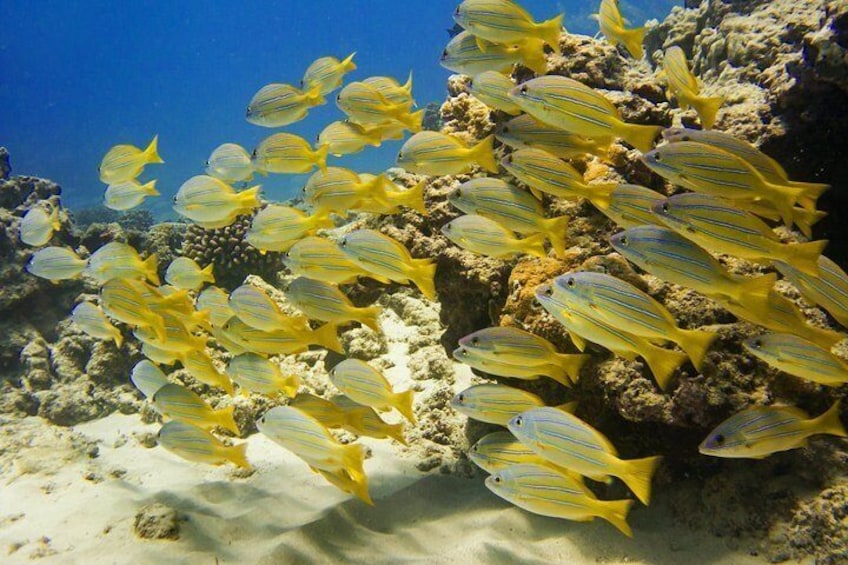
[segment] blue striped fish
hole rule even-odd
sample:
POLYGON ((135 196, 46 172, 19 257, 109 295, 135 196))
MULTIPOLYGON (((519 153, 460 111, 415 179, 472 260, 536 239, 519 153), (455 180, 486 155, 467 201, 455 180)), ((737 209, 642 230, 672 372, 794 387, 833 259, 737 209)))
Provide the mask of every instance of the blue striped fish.
POLYGON ((529 409, 545 406, 545 402, 538 396, 524 390, 499 384, 482 384, 472 386, 455 395, 451 401, 451 407, 465 416, 483 422, 505 426, 515 416, 529 409))
POLYGON ((72 312, 72 319, 75 325, 79 326, 87 335, 100 339, 107 340, 114 340, 116 347, 120 348, 123 341, 123 337, 121 331, 113 325, 100 308, 92 303, 87 301, 83 301, 78 304, 72 312))
POLYGON ((622 228, 629 228, 638 226, 655 224, 657 221, 652 211, 653 206, 665 200, 665 196, 654 190, 639 185, 627 184, 619 184, 609 194, 609 205, 605 208, 598 207, 603 213, 622 228))
POLYGON ((71 279, 80 275, 87 266, 87 261, 82 259, 71 249, 63 247, 54 246, 43 248, 34 253, 27 261, 24 269, 31 274, 52 281, 71 279))
POLYGON ((145 359, 136 364, 131 371, 130 379, 134 386, 147 398, 152 398, 156 391, 170 382, 163 371, 156 366, 152 361, 145 359))
POLYGON ((327 145, 329 153, 335 156, 339 156, 357 153, 361 151, 368 145, 379 147, 384 139, 394 138, 397 130, 394 126, 378 126, 369 130, 349 120, 338 120, 327 125, 319 134, 317 140, 318 146, 327 145))
POLYGON ((310 215, 303 211, 292 207, 272 204, 262 209, 253 219, 244 240, 261 251, 287 251, 297 242, 308 235, 314 234, 317 230, 334 227, 334 224, 327 214, 314 214, 310 215))
POLYGON ((467 31, 463 31, 452 38, 444 50, 440 58, 440 65, 457 73, 473 76, 486 71, 508 72, 515 64, 520 63, 539 74, 544 74, 547 69, 543 40, 530 38, 516 44, 505 45, 493 43, 477 37, 467 31))
POLYGON ((112 241, 96 250, 88 260, 88 265, 85 272, 99 283, 103 284, 114 278, 146 278, 152 283, 158 285, 160 281, 158 274, 158 262, 156 254, 150 255, 146 260, 141 258, 135 248, 125 243, 112 241))
POLYGON ((606 437, 587 423, 570 413, 551 407, 543 407, 529 410, 514 417, 509 423, 509 430, 522 442, 546 460, 595 480, 604 480, 610 476, 619 477, 645 505, 649 503, 652 476, 662 457, 656 456, 632 460, 620 460, 615 448, 606 437))
POLYGON ((517 149, 531 147, 541 149, 557 157, 564 159, 569 159, 587 154, 595 155, 602 158, 607 157, 612 139, 594 139, 567 132, 540 122, 528 114, 522 114, 498 126, 495 134, 497 139, 503 143, 517 149))
POLYGON ((523 41, 532 37, 543 41, 555 50, 559 49, 559 39, 562 32, 562 13, 544 22, 535 22, 531 15, 517 3, 511 0, 464 0, 457 8, 453 16, 455 21, 475 36, 496 44, 509 44, 523 41))
POLYGON ((237 317, 229 320, 222 329, 225 337, 234 342, 244 350, 266 355, 282 355, 302 352, 307 350, 310 345, 316 345, 342 354, 344 350, 336 334, 337 327, 333 324, 326 324, 314 330, 301 330, 293 332, 278 330, 268 332, 254 328, 246 324, 237 317))
POLYGON ((279 365, 259 355, 252 353, 243 353, 232 358, 225 369, 228 376, 245 391, 271 395, 282 393, 291 398, 296 396, 300 382, 297 375, 286 375, 281 372, 279 365))
POLYGON ((293 174, 310 172, 315 168, 326 170, 326 162, 328 154, 328 146, 320 146, 314 150, 307 141, 301 137, 290 133, 278 133, 265 138, 254 150, 251 158, 255 171, 262 173, 284 173, 293 174))
POLYGON ((715 122, 716 114, 724 101, 724 97, 708 97, 700 95, 700 84, 690 69, 684 51, 678 46, 672 46, 666 49, 663 60, 663 75, 667 82, 669 95, 673 95, 682 109, 685 110, 691 107, 697 111, 702 126, 705 130, 709 130, 715 122))
POLYGON ((848 364, 828 350, 793 334, 781 333, 769 333, 744 340, 743 344, 747 351, 759 359, 780 370, 797 377, 828 386, 839 386, 848 382, 848 364))
POLYGON ((592 16, 599 22, 600 32, 614 45, 623 45, 631 56, 639 61, 645 53, 642 46, 645 32, 644 27, 630 29, 626 28, 626 23, 619 10, 618 0, 602 0, 598 14, 592 16))
POLYGON ((303 91, 288 84, 271 83, 265 86, 255 93, 247 108, 246 118, 249 123, 265 127, 282 127, 299 121, 306 117, 310 108, 325 103, 325 99, 322 95, 320 85, 311 86, 308 90, 303 91))
POLYGON ((519 189, 498 178, 490 177, 483 177, 464 182, 447 196, 453 206, 468 214, 477 214, 491 219, 511 230, 523 235, 537 233, 544 233, 558 255, 563 256, 565 249, 565 240, 567 236, 568 216, 563 216, 548 219, 544 217, 544 209, 540 201, 524 190, 519 189))
POLYGON ((438 176, 458 174, 470 171, 475 164, 493 173, 498 173, 498 167, 493 151, 494 136, 490 135, 473 146, 469 146, 455 136, 435 131, 424 131, 414 135, 404 143, 397 157, 397 164, 406 170, 417 174, 438 176))
POLYGON ((248 181, 253 178, 253 167, 250 156, 242 146, 234 143, 224 143, 215 148, 206 162, 206 171, 208 175, 230 183, 248 181))
POLYGON ((806 243, 784 244, 770 227, 757 217, 734 206, 728 201, 707 194, 687 193, 673 196, 655 205, 652 209, 659 221, 711 252, 728 254, 736 257, 758 261, 781 261, 791 263, 804 272, 814 275, 818 274, 818 259, 828 241, 823 240, 806 243))
POLYGON ((354 52, 340 62, 336 57, 329 56, 321 57, 312 62, 307 68, 300 83, 301 88, 308 91, 316 88, 321 95, 325 95, 340 87, 342 83, 344 75, 356 69, 356 64, 352 61, 356 53, 354 52))
POLYGON ((655 341, 671 341, 679 345, 688 355, 696 369, 701 370, 706 353, 718 335, 714 332, 680 329, 669 311, 660 303, 633 285, 618 278, 604 273, 583 271, 571 273, 557 277, 554 281, 557 291, 565 297, 570 307, 619 329, 655 341))
POLYGON ((848 327, 848 275, 833 261, 823 255, 818 258, 818 276, 813 276, 800 270, 794 265, 784 262, 775 262, 775 266, 792 284, 798 288, 806 299, 822 307, 842 325, 848 327))
POLYGON ((343 237, 339 245, 343 252, 358 265, 370 273, 396 282, 405 283, 412 281, 429 300, 434 300, 436 295, 434 280, 436 265, 431 259, 414 259, 406 248, 395 240, 374 230, 361 229, 350 232, 343 237))
POLYGON ((632 334, 605 323, 593 316, 588 316, 570 306, 565 298, 555 285, 544 284, 536 289, 535 296, 545 310, 566 327, 572 340, 581 352, 585 349, 587 340, 603 346, 629 361, 635 360, 637 356, 642 356, 649 366, 661 390, 666 389, 675 370, 686 361, 687 355, 658 347, 646 339, 632 334))
POLYGON ((310 176, 303 190, 305 202, 311 206, 313 214, 320 215, 334 213, 345 215, 352 209, 357 208, 362 202, 371 201, 387 207, 391 205, 388 201, 385 186, 388 181, 383 174, 364 181, 352 170, 340 167, 328 167, 323 171, 317 171, 310 176))
POLYGON ((232 446, 228 446, 207 431, 188 423, 172 420, 164 424, 157 435, 157 443, 169 451, 187 460, 214 465, 219 465, 229 462, 246 469, 251 468, 246 456, 247 443, 232 446))
POLYGON ((576 80, 560 76, 551 75, 536 78, 522 84, 511 91, 510 96, 520 108, 538 120, 573 133, 596 138, 622 138, 643 153, 649 151, 663 127, 627 123, 623 121, 617 108, 602 94, 576 80))
POLYGON ((162 386, 153 394, 152 399, 154 405, 159 412, 168 418, 191 424, 205 430, 220 426, 238 436, 240 431, 233 417, 234 406, 229 406, 225 408, 216 410, 212 408, 199 396, 193 392, 177 384, 170 383, 162 386))
POLYGON ((513 232, 495 221, 483 216, 472 214, 466 214, 459 217, 442 226, 441 233, 456 244, 465 249, 484 256, 499 258, 508 258, 525 253, 542 258, 548 257, 544 248, 545 234, 540 233, 532 234, 522 239, 516 238, 513 232))
POLYGON ((105 313, 117 320, 133 326, 144 328, 151 328, 155 333, 156 338, 161 341, 166 341, 166 327, 162 316, 151 309, 142 296, 131 283, 128 279, 113 279, 104 284, 100 293, 101 300, 100 304, 105 313))
POLYGON ((381 330, 377 319, 383 310, 378 304, 370 307, 356 307, 338 287, 330 283, 299 276, 289 286, 286 295, 292 305, 311 319, 340 324, 355 321, 364 325, 379 333, 381 330))
POLYGON ((164 163, 158 153, 158 135, 155 135, 149 145, 143 151, 137 147, 125 144, 113 146, 103 158, 98 170, 101 181, 110 186, 137 178, 147 164, 164 163))
POLYGON ((468 89, 473 96, 491 108, 502 111, 510 115, 516 115, 521 113, 521 109, 508 97, 508 92, 514 88, 515 84, 510 78, 499 72, 495 71, 486 71, 472 77, 467 84, 468 89))
POLYGON ((491 375, 524 380, 536 380, 544 376, 552 379, 568 387, 572 386, 579 378, 580 369, 590 356, 578 354, 563 356, 557 359, 558 363, 530 364, 516 364, 507 362, 495 357, 487 356, 476 350, 463 347, 459 347, 453 351, 454 359, 473 368, 491 375))
POLYGON ((421 131, 423 116, 423 110, 411 112, 412 99, 396 102, 389 100, 375 85, 359 81, 350 83, 344 87, 336 98, 337 106, 353 121, 364 126, 379 125, 394 121, 404 125, 409 130, 415 132, 421 131))
POLYGON ((197 175, 182 184, 175 197, 173 208, 181 215, 195 222, 210 225, 215 225, 219 222, 229 225, 237 215, 249 213, 260 206, 259 194, 260 186, 255 186, 237 193, 230 185, 216 178, 205 175, 197 175))
MULTIPOLYGON (((480 439, 469 449, 468 454, 469 459, 486 472, 492 474, 512 466, 522 464, 531 464, 554 467, 564 474, 569 474, 570 471, 557 467, 540 456, 534 451, 519 441, 509 431, 499 431, 490 433, 480 439)), ((580 480, 582 476, 574 473, 573 478, 580 480)))
POLYGON ((378 275, 370 275, 368 271, 360 267, 343 252, 337 244, 327 239, 315 236, 308 236, 296 242, 283 257, 283 262, 294 275, 301 276, 336 284, 343 284, 352 282, 361 276, 370 276, 381 282, 389 283, 389 280, 378 275))
POLYGON ((387 411, 393 408, 397 410, 410 422, 414 424, 416 420, 413 409, 414 393, 412 389, 402 392, 395 392, 391 384, 381 373, 363 361, 356 359, 346 359, 338 364, 329 371, 330 380, 342 393, 354 401, 381 411, 387 411))
POLYGON ((211 323, 214 327, 222 327, 235 313, 229 305, 229 296, 225 291, 218 287, 211 285, 203 289, 197 297, 196 302, 196 307, 197 311, 208 311, 211 323))
POLYGON ((794 449, 805 446, 809 437, 818 434, 828 434, 843 437, 847 435, 840 418, 840 404, 838 400, 831 408, 817 418, 810 419, 807 413, 795 407, 787 406, 757 406, 749 408, 730 417, 717 426, 698 447, 702 454, 718 457, 731 458, 749 458, 760 459, 777 452, 794 449))
POLYGON ((404 445, 408 444, 403 434, 404 428, 402 423, 389 424, 384 421, 373 408, 364 406, 345 396, 341 395, 332 398, 332 403, 341 408, 347 413, 356 413, 358 418, 353 418, 343 425, 343 428, 352 433, 377 439, 391 438, 404 445))

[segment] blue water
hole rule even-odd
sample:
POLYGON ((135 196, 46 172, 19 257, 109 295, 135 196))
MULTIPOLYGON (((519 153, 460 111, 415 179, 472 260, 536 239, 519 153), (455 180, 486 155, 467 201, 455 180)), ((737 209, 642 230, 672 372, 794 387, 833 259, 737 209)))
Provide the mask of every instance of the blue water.
MULTIPOLYGON (((270 81, 297 84, 305 68, 318 56, 333 55, 341 58, 356 50, 358 70, 348 78, 388 75, 404 80, 411 69, 414 74, 414 96, 420 105, 444 99, 448 72, 437 63, 446 42, 456 0, 340 0, 223 2, 207 0, 113 2, 97 0, 82 2, 17 0, 3 3, 0 49, 0 144, 10 149, 14 173, 46 177, 63 184, 64 204, 74 209, 100 203, 103 188, 96 170, 104 153, 115 143, 130 143, 144 147, 156 132, 160 137, 160 153, 167 163, 147 168, 142 179, 157 178, 161 193, 172 196, 183 181, 201 172, 208 153, 222 142, 237 142, 250 149, 273 130, 248 124, 244 119, 245 107, 255 91, 270 81)), ((527 0, 521 3, 538 19, 546 19, 565 11, 568 31, 595 34, 598 25, 588 18, 599 2, 527 0)), ((361 172, 378 172, 391 165, 401 142, 390 143, 333 161, 361 172)), ((332 103, 313 109, 306 120, 285 128, 312 141, 325 125, 343 115, 332 103)), ((623 3, 623 11, 635 26, 650 17, 661 18, 680 0, 635 0, 623 3)), ((304 177, 274 175, 262 180, 264 193, 270 199, 286 199, 300 190, 304 177)), ((157 198, 146 205, 161 217, 173 217, 169 198, 157 198)))

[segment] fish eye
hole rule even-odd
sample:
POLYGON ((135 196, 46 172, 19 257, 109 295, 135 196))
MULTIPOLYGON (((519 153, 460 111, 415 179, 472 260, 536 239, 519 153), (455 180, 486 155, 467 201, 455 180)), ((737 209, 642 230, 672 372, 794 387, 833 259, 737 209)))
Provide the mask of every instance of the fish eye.
POLYGON ((456 6, 458 7, 456 8, 454 13, 455 15, 459 15, 460 13, 460 6, 456 6))
POLYGON ((627 236, 621 236, 619 240, 620 244, 624 246, 627 246, 629 242, 627 236))
POLYGON ((685 135, 680 138, 683 141, 691 141, 692 138, 690 137, 691 136, 685 135))
POLYGON ((655 152, 653 156, 654 160, 657 161, 661 161, 661 155, 659 152, 655 152))
POLYGON ((471 451, 476 452, 480 451, 479 450, 479 448, 477 444, 476 444, 472 446, 471 451))
POLYGON ((461 197, 462 195, 462 191, 461 189, 457 189, 455 192, 455 193, 457 197, 461 197))
POLYGON ((401 150, 398 154, 397 159, 402 161, 404 154, 401 150))
POLYGON ((501 483, 501 479, 499 476, 495 476, 491 479, 497 484, 499 484, 501 483))
POLYGON ((173 200, 174 203, 177 203, 178 201, 178 197, 176 196, 174 196, 172 200, 173 200))
POLYGON ((752 345, 753 347, 758 349, 762 347, 763 346, 763 342, 761 339, 757 339, 752 341, 752 345))
POLYGON ((467 85, 469 88, 473 87, 473 79, 469 79, 467 83, 467 85))
POLYGON ((575 285, 575 281, 573 277, 569 277, 566 281, 566 284, 570 287, 574 287, 575 285))
POLYGON ((512 155, 507 155, 502 160, 505 165, 511 165, 512 163, 512 155))
POLYGON ((522 427, 523 425, 523 417, 519 415, 513 421, 514 425, 517 427, 522 427))
POLYGON ((444 226, 443 227, 443 231, 447 232, 451 231, 451 223, 449 223, 444 226))
POLYGON ((522 85, 519 91, 521 95, 526 95, 528 91, 528 88, 526 84, 524 85, 522 85))
POLYGON ((346 247, 347 243, 346 239, 342 239, 340 243, 341 248, 342 247, 346 247))
POLYGON ((552 287, 548 286, 543 290, 543 294, 546 296, 552 296, 553 292, 553 291, 552 287))
POLYGON ((258 153, 258 149, 254 149, 251 155, 254 160, 256 158, 258 153))
POLYGON ((447 58, 448 57, 448 53, 446 49, 442 51, 441 58, 443 60, 447 58))
POLYGON ((339 94, 336 96, 336 100, 337 102, 341 100, 341 94, 339 94))
POLYGON ((715 444, 719 446, 723 445, 725 443, 726 439, 722 434, 717 434, 714 438, 715 444))
POLYGON ((480 340, 478 339, 480 338, 475 336, 470 340, 472 344, 478 344, 480 340))
POLYGON ((669 213, 669 207, 668 203, 663 203, 661 209, 663 213, 669 213))

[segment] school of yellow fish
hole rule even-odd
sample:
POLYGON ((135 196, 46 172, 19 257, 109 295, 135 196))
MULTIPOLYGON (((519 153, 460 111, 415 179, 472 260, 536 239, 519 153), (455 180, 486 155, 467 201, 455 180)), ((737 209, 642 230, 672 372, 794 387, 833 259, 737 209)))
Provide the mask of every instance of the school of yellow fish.
MULTIPOLYGON (((246 240, 261 251, 285 252, 284 265, 297 277, 286 292, 287 309, 260 288, 245 284, 228 293, 215 285, 213 270, 181 256, 167 266, 162 286, 155 255, 144 259, 129 244, 109 243, 84 260, 65 247, 41 247, 26 264, 29 273, 55 281, 86 274, 101 285, 99 304, 83 301, 73 311, 73 321, 89 335, 121 345, 124 334, 111 321, 130 326, 147 359, 135 366, 130 379, 166 420, 159 434, 160 445, 189 460, 249 467, 244 445, 228 445, 209 432, 216 427, 240 435, 231 407, 214 409, 195 393, 169 380, 159 366, 179 362, 196 380, 224 391, 283 395, 291 400, 266 412, 256 423, 261 433, 297 455, 331 483, 371 504, 360 443, 341 444, 330 429, 404 442, 402 423, 387 424, 378 413, 394 409, 414 425, 413 391, 399 392, 375 367, 351 358, 330 369, 330 380, 343 396, 330 400, 298 392, 298 375, 284 374, 274 358, 320 347, 343 353, 336 327, 354 321, 379 332, 380 306, 356 308, 338 286, 363 277, 415 285, 427 299, 436 300, 433 260, 413 258, 402 244, 372 229, 349 231, 336 241, 320 230, 336 227, 331 217, 356 212, 394 214, 404 207, 425 215, 424 181, 413 187, 396 186, 385 174, 367 175, 327 164, 328 155, 344 156, 412 133, 397 154, 398 166, 425 177, 487 172, 453 188, 448 201, 464 213, 440 228, 449 241, 473 253, 490 257, 547 256, 546 242, 560 258, 567 247, 568 216, 546 217, 543 196, 588 201, 624 230, 610 238, 611 247, 645 272, 706 295, 742 319, 770 330, 743 343, 749 354, 788 374, 832 387, 848 383, 848 364, 830 350, 847 335, 809 325, 796 305, 775 290, 776 273, 748 278, 728 272, 713 255, 723 254, 773 266, 809 300, 827 310, 840 324, 848 324, 848 275, 822 253, 827 242, 783 243, 768 222, 781 222, 810 236, 812 225, 824 216, 815 201, 829 186, 790 180, 781 165, 746 142, 712 129, 723 98, 704 96, 680 46, 667 48, 659 75, 680 107, 696 110, 702 130, 627 123, 604 94, 568 77, 545 75, 545 50, 558 50, 563 16, 539 22, 512 0, 464 0, 453 17, 464 29, 443 50, 441 65, 470 77, 469 92, 492 109, 498 132, 472 146, 449 134, 421 130, 423 111, 413 111, 412 76, 403 84, 389 76, 344 83, 345 74, 357 69, 352 58, 321 57, 309 66, 298 86, 274 83, 261 88, 248 104, 246 119, 257 126, 277 128, 299 121, 337 89, 336 103, 347 117, 323 128, 316 146, 291 133, 273 133, 249 153, 236 143, 221 144, 208 158, 206 173, 187 180, 174 196, 173 208, 188 220, 209 230, 229 225, 240 215, 254 215, 246 240), (648 168, 682 190, 670 197, 634 184, 588 183, 568 161, 577 157, 602 158, 617 139, 635 148, 648 168), (312 173, 302 192, 309 211, 262 201, 259 186, 236 191, 232 183, 250 181, 255 174, 312 173), (540 75, 517 85, 510 75, 521 64, 540 75), (230 360, 222 372, 209 350, 210 342, 225 350, 230 360)), ((456 395, 451 406, 468 417, 508 428, 485 436, 471 448, 468 457, 488 473, 487 488, 529 512, 580 521, 604 518, 625 534, 633 535, 626 519, 634 500, 600 500, 583 482, 621 479, 644 505, 650 501, 651 478, 661 458, 621 459, 609 439, 574 414, 575 402, 550 408, 535 394, 501 384, 478 384, 456 395)), ((455 359, 487 374, 526 381, 547 377, 569 388, 578 380, 593 342, 628 360, 644 359, 661 392, 673 387, 676 369, 688 362, 700 371, 718 334, 713 331, 681 328, 665 306, 633 285, 606 273, 569 272, 535 289, 541 307, 565 327, 579 353, 563 354, 545 339, 515 327, 488 327, 460 339, 455 359)), ((814 434, 846 435, 837 403, 816 419, 791 406, 752 407, 723 421, 701 444, 700 453, 720 457, 761 457, 802 446, 814 434)), ((99 170, 108 207, 125 211, 158 194, 154 182, 137 180, 147 165, 161 162, 156 137, 145 149, 119 144, 106 153, 99 170)), ((602 0, 596 17, 603 35, 633 58, 642 58, 644 28, 628 28, 615 0, 602 0)), ((35 207, 23 219, 20 238, 30 246, 46 246, 58 224, 55 208, 35 207)))

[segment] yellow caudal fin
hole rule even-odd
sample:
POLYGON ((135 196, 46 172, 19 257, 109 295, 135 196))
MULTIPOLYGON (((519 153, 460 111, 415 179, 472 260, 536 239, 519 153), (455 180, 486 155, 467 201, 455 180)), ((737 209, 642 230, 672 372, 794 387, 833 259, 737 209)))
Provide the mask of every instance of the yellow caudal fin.
POLYGON ((840 417, 840 407, 841 403, 838 399, 825 413, 809 421, 810 429, 818 433, 826 434, 844 437, 848 436, 840 417))
POLYGON ((217 423, 221 427, 230 431, 238 437, 241 433, 234 419, 234 406, 230 406, 216 411, 214 411, 217 423))
POLYGON ((566 387, 571 387, 573 383, 563 367, 558 364, 552 364, 539 369, 541 374, 561 384, 566 387))
POLYGON ((220 377, 218 383, 220 387, 228 396, 233 397, 235 396, 235 390, 232 382, 228 376, 224 374, 219 373, 220 377))
POLYGON ((412 133, 421 132, 425 110, 420 110, 415 112, 408 112, 401 115, 398 119, 398 121, 406 126, 412 133))
POLYGON ((153 253, 143 263, 143 269, 144 269, 146 278, 154 285, 159 286, 161 283, 158 273, 158 259, 157 254, 153 253))
POLYGON ((552 47, 555 52, 559 53, 559 44, 562 31, 562 25, 563 15, 561 14, 551 19, 538 24, 537 25, 538 37, 551 47, 552 47))
POLYGON ((327 173, 327 158, 329 154, 329 144, 323 144, 316 149, 313 154, 313 158, 316 165, 323 173, 327 173))
POLYGON ((827 213, 823 211, 810 211, 801 207, 793 207, 792 211, 793 215, 793 222, 806 238, 812 239, 812 226, 827 216, 827 213))
POLYGON ((346 72, 350 72, 351 71, 356 70, 357 66, 353 61, 353 59, 357 52, 353 52, 343 60, 340 64, 341 68, 346 72))
POLYGON ((154 179, 140 186, 143 193, 149 196, 157 196, 161 194, 156 190, 155 186, 157 181, 154 179))
POLYGON ((226 459, 239 467, 250 469, 252 468, 246 457, 246 452, 248 444, 245 442, 235 446, 226 447, 223 455, 226 459))
POLYGON ((331 229, 335 227, 335 224, 330 216, 330 211, 320 211, 308 216, 309 222, 312 227, 311 229, 331 229))
POLYGON ((417 106, 417 104, 413 98, 412 94, 413 78, 413 73, 411 69, 407 80, 405 84, 400 87, 406 93, 410 100, 413 106, 417 106))
POLYGON ((556 409, 563 411, 567 413, 574 414, 578 406, 578 401, 570 401, 565 403, 555 406, 556 409))
POLYGON ((365 448, 360 444, 353 443, 340 446, 342 458, 342 466, 352 481, 356 483, 363 483, 367 485, 367 479, 363 467, 365 452, 365 448))
POLYGON ((656 126, 632 124, 621 122, 617 132, 622 138, 635 148, 643 153, 647 153, 653 148, 654 142, 662 130, 663 126, 656 126))
POLYGON ((122 346, 123 340, 123 336, 121 332, 118 328, 114 328, 114 330, 112 333, 114 342, 115 342, 116 347, 120 349, 122 346))
POLYGON ((787 185, 794 188, 798 188, 802 189, 802 195, 798 197, 797 203, 805 209, 811 212, 815 211, 818 198, 825 192, 830 189, 830 185, 822 183, 813 183, 792 181, 788 181, 787 185))
POLYGON ((686 354, 679 352, 665 349, 654 346, 650 346, 644 351, 639 350, 639 354, 643 357, 649 366, 654 377, 660 389, 665 390, 669 383, 675 370, 681 365, 687 361, 688 357, 686 354))
POLYGON ((261 185, 257 185, 238 193, 237 195, 239 207, 243 209, 250 209, 258 207, 262 204, 259 199, 259 194, 261 189, 261 185))
POLYGON ((413 407, 414 397, 414 391, 411 389, 407 390, 407 391, 395 394, 393 405, 410 423, 414 425, 416 424, 416 420, 413 407))
POLYGON ((627 522, 627 516, 635 501, 629 500, 612 500, 608 501, 598 500, 596 508, 599 513, 598 515, 609 522, 625 535, 629 537, 633 536, 631 528, 627 522))
POLYGON ((486 170, 493 173, 498 173, 498 164, 495 157, 493 148, 494 134, 488 136, 470 149, 470 155, 475 161, 479 165, 486 170))
POLYGON ((397 441, 403 445, 408 447, 408 443, 405 438, 403 432, 403 424, 399 423, 395 424, 386 424, 385 428, 385 432, 387 436, 397 441))
POLYGON ((698 330, 680 330, 680 339, 678 343, 688 356, 697 370, 701 372, 704 359, 708 350, 719 335, 713 332, 698 330))
POLYGON ((591 359, 591 356, 587 354, 561 354, 557 353, 556 357, 558 365, 562 367, 565 372, 573 384, 579 380, 581 368, 591 359))
POLYGON ((819 276, 818 260, 823 251, 828 243, 828 240, 818 240, 806 243, 790 244, 786 245, 786 251, 783 260, 797 269, 812 276, 819 276))
POLYGON ((381 329, 377 319, 382 312, 382 308, 378 304, 373 306, 359 309, 360 314, 357 320, 374 331, 380 334, 381 329))
POLYGON ((393 199, 396 203, 407 207, 425 216, 429 215, 428 214, 424 198, 424 188, 426 181, 422 180, 413 187, 403 191, 393 193, 393 199))
POLYGON ((724 97, 692 97, 691 104, 698 114, 703 129, 711 129, 715 122, 717 113, 724 102, 724 97))
POLYGON ((663 458, 660 456, 654 456, 641 459, 622 461, 621 474, 617 475, 630 489, 643 504, 648 505, 650 500, 652 477, 658 465, 663 458))
POLYGON ((547 237, 551 244, 556 254, 560 258, 564 258, 565 252, 565 242, 567 235, 567 231, 569 220, 569 216, 562 216, 545 220, 544 226, 547 237))
POLYGON ((167 339, 167 335, 164 320, 160 315, 153 312, 150 312, 147 316, 147 320, 149 325, 156 335, 159 342, 165 342, 167 339))
MULTIPOLYGON (((51 213, 50 218, 51 225, 54 231, 61 230, 61 222, 59 216, 59 207, 57 206, 53 208, 51 213)), ((151 181, 154 182, 156 181, 151 181)))
POLYGON ((308 89, 303 92, 303 99, 306 104, 310 107, 326 104, 326 100, 323 95, 321 91, 321 85, 314 85, 308 89))
POLYGON ((150 143, 144 151, 145 159, 146 163, 150 164, 159 163, 164 163, 164 162, 158 153, 158 134, 154 136, 154 137, 150 143))
POLYGON ((517 246, 518 250, 537 257, 543 258, 547 258, 547 252, 545 251, 544 244, 547 235, 543 233, 537 233, 529 235, 523 239, 517 240, 517 246))
POLYGON ((743 301, 748 308, 752 304, 762 304, 764 308, 768 308, 768 304, 769 296, 777 280, 777 273, 768 273, 768 274, 751 278, 742 279, 739 283, 739 291, 736 298, 737 301, 743 301))
POLYGON ((434 280, 436 269, 436 263, 429 259, 417 259, 413 261, 413 271, 409 277, 427 299, 432 300, 436 300, 436 292, 434 280))
POLYGON ((214 275, 213 270, 214 265, 211 263, 201 270, 201 275, 205 281, 211 284, 215 284, 215 279, 214 275))
POLYGON ((614 183, 592 183, 587 185, 591 191, 587 196, 591 203, 597 208, 602 211, 608 210, 611 203, 611 193, 618 185, 614 183))
POLYGON ((344 354, 344 349, 337 336, 337 325, 333 323, 327 323, 312 332, 310 343, 323 347, 329 350, 344 354))
POLYGON ((634 59, 639 60, 644 56, 643 43, 645 31, 644 26, 639 28, 623 30, 622 37, 622 42, 627 50, 634 59))
POLYGON ((521 43, 518 47, 522 65, 530 69, 538 75, 543 75, 547 73, 547 61, 544 49, 544 41, 540 39, 528 38, 521 43))

